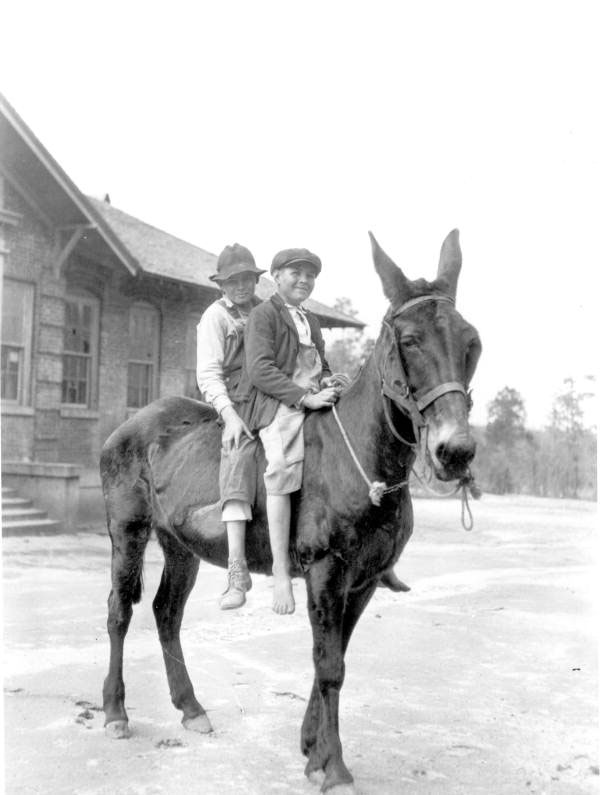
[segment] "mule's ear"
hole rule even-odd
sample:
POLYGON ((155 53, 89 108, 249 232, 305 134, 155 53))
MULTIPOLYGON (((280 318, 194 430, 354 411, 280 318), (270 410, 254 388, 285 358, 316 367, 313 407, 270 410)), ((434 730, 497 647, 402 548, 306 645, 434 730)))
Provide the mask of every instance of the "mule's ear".
POLYGON ((437 277, 439 279, 443 279, 448 288, 447 291, 452 298, 456 297, 457 284, 462 262, 462 255, 459 240, 459 233, 458 229, 454 229, 448 234, 443 243, 441 249, 437 277))
POLYGON ((401 270, 382 249, 373 235, 369 230, 373 259, 376 270, 381 280, 384 293, 386 297, 392 305, 397 305, 403 302, 408 293, 408 281, 401 270))

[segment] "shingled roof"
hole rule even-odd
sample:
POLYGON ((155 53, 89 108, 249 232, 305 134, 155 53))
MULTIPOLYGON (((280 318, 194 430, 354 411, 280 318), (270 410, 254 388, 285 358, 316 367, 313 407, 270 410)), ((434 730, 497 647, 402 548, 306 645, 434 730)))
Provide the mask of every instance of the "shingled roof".
MULTIPOLYGON (((217 297, 218 291, 215 284, 208 276, 216 272, 217 256, 138 219, 114 207, 110 204, 92 197, 87 197, 92 206, 102 217, 146 274, 195 285, 213 291, 217 297)), ((365 324, 355 318, 350 317, 310 298, 304 305, 318 316, 324 327, 351 327, 361 329, 365 324)), ((258 295, 263 299, 267 298, 275 292, 275 285, 271 280, 261 277, 257 291, 258 295)))

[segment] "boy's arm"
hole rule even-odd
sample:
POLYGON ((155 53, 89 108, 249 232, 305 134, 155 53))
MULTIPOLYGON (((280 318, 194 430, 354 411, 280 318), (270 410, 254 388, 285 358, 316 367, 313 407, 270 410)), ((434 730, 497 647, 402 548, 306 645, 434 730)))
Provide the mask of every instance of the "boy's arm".
POLYGON ((248 376, 252 384, 258 389, 266 394, 279 400, 289 407, 294 407, 307 391, 296 384, 275 365, 275 326, 271 317, 268 304, 263 304, 252 311, 248 319, 245 330, 245 340, 244 344, 248 376))
POLYGON ((217 309, 210 306, 204 313, 197 327, 197 367, 196 371, 198 386, 206 401, 219 413, 229 406, 233 405, 228 394, 224 376, 223 365, 225 353, 224 346, 226 331, 217 309))

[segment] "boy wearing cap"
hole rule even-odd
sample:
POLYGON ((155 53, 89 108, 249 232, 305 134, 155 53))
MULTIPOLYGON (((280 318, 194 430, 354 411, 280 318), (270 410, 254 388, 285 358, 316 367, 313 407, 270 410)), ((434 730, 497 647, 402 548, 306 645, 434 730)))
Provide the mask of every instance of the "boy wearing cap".
POLYGON ((256 453, 257 441, 239 415, 232 396, 237 388, 242 373, 244 330, 251 309, 260 302, 254 295, 259 276, 266 271, 257 268, 251 252, 237 243, 222 250, 217 262, 217 273, 210 277, 219 286, 223 295, 206 309, 197 327, 197 381, 204 398, 219 414, 224 424, 220 468, 220 488, 222 520, 226 525, 229 557, 228 574, 228 586, 219 603, 222 609, 238 608, 246 602, 245 592, 250 590, 252 584, 245 557, 245 540, 246 522, 252 518, 251 507, 255 499, 256 477, 256 453))
POLYGON ((267 513, 273 562, 274 589, 273 610, 279 614, 292 613, 295 607, 290 575, 289 548, 290 516, 290 494, 301 487, 304 455, 303 424, 305 410, 316 410, 333 405, 337 399, 336 376, 332 376, 324 354, 324 345, 318 319, 300 305, 312 294, 316 277, 321 270, 321 260, 307 249, 286 249, 275 256, 270 270, 277 285, 277 293, 252 311, 245 328, 245 363, 237 395, 240 413, 250 431, 258 431, 265 450, 267 465, 264 477, 267 495, 267 513))

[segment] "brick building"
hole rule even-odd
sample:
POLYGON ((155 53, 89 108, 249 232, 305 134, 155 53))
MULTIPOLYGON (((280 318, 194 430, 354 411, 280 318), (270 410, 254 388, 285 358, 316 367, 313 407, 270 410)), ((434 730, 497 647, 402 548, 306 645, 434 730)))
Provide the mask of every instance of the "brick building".
MULTIPOLYGON (((66 511, 56 503, 58 493, 79 494, 80 478, 88 471, 94 499, 98 501, 96 469, 101 447, 108 435, 133 412, 159 396, 179 394, 198 396, 195 380, 195 328, 204 309, 219 295, 209 276, 216 268, 216 256, 114 208, 107 202, 84 196, 9 104, 0 95, 0 260, 2 267, 2 482, 20 487, 64 517, 66 511)), ((325 327, 362 327, 361 323, 313 300, 308 303, 325 327)), ((274 290, 271 282, 262 278, 258 294, 265 298, 274 290)))

